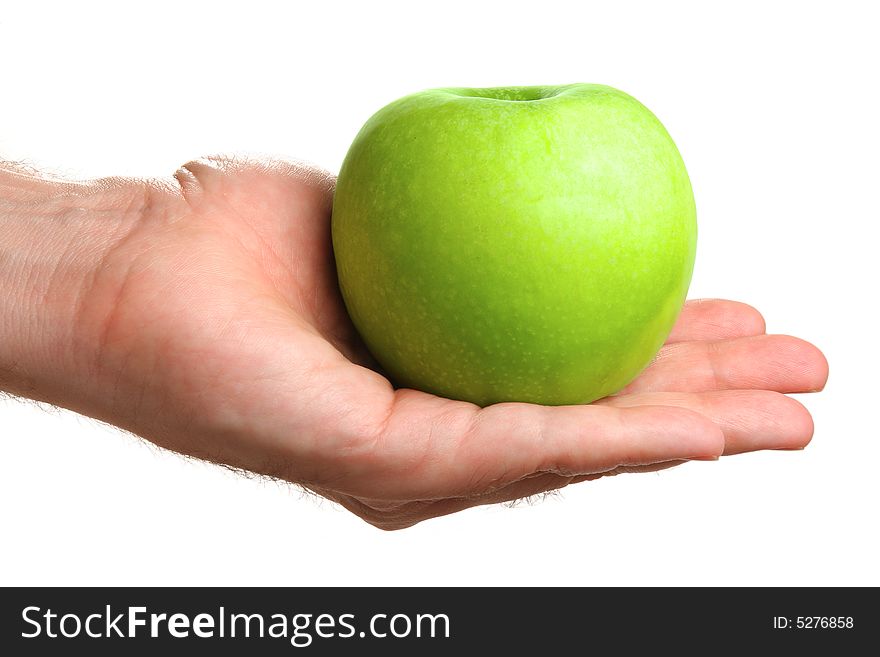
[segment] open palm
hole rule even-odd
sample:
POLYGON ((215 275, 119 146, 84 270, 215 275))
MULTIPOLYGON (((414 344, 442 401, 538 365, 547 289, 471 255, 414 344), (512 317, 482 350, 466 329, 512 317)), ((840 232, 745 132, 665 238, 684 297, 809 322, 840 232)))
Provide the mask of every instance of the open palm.
POLYGON ((821 390, 828 374, 825 359, 815 347, 794 337, 765 335, 763 318, 749 306, 731 301, 689 301, 665 347, 648 369, 622 393, 589 405, 554 407, 509 402, 484 408, 408 389, 395 390, 372 360, 348 318, 337 287, 330 236, 333 177, 292 163, 208 159, 187 164, 173 181, 149 181, 136 223, 105 259, 88 289, 80 325, 94 347, 88 361, 92 377, 80 393, 78 409, 123 427, 172 450, 297 483, 339 503, 376 526, 393 529, 477 505, 512 500, 604 475, 660 468, 690 460, 763 449, 798 449, 812 438, 812 420, 802 405, 780 393, 821 390))

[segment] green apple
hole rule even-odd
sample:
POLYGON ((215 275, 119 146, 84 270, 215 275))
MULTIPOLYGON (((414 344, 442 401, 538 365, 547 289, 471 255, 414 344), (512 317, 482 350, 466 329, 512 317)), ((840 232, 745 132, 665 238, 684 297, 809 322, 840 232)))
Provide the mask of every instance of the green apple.
POLYGON ((685 300, 696 254, 696 215, 691 185, 678 149, 658 119, 633 97, 606 85, 576 84, 561 86, 433 89, 409 95, 384 107, 368 120, 353 142, 339 173, 332 214, 332 239, 341 292, 356 329, 394 384, 483 405, 510 400, 554 405, 587 403, 620 390, 651 361, 668 335, 685 300))

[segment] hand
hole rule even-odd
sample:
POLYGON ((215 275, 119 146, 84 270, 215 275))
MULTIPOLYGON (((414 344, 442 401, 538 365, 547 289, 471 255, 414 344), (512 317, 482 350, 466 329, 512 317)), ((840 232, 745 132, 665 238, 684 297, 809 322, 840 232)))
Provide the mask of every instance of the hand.
POLYGON ((407 389, 395 390, 379 371, 349 321, 337 287, 329 230, 334 179, 325 173, 294 164, 212 159, 190 163, 176 173, 176 181, 115 181, 104 185, 138 189, 130 223, 115 236, 78 291, 74 332, 69 344, 80 375, 53 401, 124 428, 171 450, 300 484, 336 502, 378 527, 391 530, 478 505, 517 499, 605 475, 665 468, 685 461, 765 449, 800 449, 809 442, 814 427, 803 405, 781 394, 821 390, 828 374, 825 359, 814 346, 793 337, 764 335, 764 319, 750 306, 728 301, 688 302, 666 346, 640 377, 621 393, 590 405, 559 407, 506 403, 484 408, 407 389))

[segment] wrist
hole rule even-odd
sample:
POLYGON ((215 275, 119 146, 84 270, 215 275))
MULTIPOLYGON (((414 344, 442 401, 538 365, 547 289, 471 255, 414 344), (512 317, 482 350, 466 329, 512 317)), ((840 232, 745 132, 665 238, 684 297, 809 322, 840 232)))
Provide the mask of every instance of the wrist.
POLYGON ((145 185, 134 182, 103 182, 79 183, 59 182, 7 169, 0 162, 0 390, 69 407, 78 405, 69 399, 78 392, 68 388, 82 378, 82 368, 90 361, 90 351, 97 349, 87 318, 92 284, 109 252, 133 230, 143 212, 146 196, 145 185))

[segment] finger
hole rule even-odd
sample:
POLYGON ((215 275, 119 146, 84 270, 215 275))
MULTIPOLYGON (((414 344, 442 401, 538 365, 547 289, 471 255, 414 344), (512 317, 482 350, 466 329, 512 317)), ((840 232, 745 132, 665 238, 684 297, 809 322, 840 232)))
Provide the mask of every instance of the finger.
MULTIPOLYGON (((681 465, 690 461, 679 459, 651 464, 635 466, 620 466, 608 472, 574 477, 570 483, 575 484, 587 481, 593 481, 602 477, 624 474, 653 473, 681 465)), ((695 460, 715 461, 719 458, 714 456, 695 460)))
POLYGON ((764 334, 765 330, 765 320, 755 308, 740 302, 718 299, 699 299, 686 302, 666 343, 700 340, 717 340, 764 334))
POLYGON ((657 357, 641 375, 619 394, 666 391, 695 392, 730 389, 763 389, 786 393, 821 391, 828 377, 828 364, 823 354, 812 344, 794 337, 778 335, 762 335, 718 341, 681 342, 667 345, 661 349, 657 357))
POLYGON ((329 497, 371 524, 381 529, 392 530, 407 528, 425 520, 455 513, 477 506, 508 502, 541 495, 566 486, 573 478, 547 473, 542 473, 519 481, 489 495, 402 503, 386 503, 380 500, 364 500, 347 497, 329 497))
POLYGON ((598 404, 622 408, 657 404, 665 407, 674 406, 694 411, 710 419, 722 429, 725 439, 724 455, 728 455, 759 450, 801 449, 809 443, 813 434, 813 421, 805 407, 797 401, 780 393, 764 390, 730 390, 699 393, 641 393, 606 399, 598 404))
MULTIPOLYGON (((335 184, 335 177, 323 169, 303 162, 283 160, 278 158, 256 159, 240 155, 226 155, 218 154, 192 160, 181 166, 174 175, 182 193, 195 201, 203 190, 220 188, 229 185, 231 175, 248 178, 256 181, 274 179, 296 192, 297 201, 305 193, 309 192, 317 201, 310 197, 304 200, 310 203, 316 202, 322 208, 332 202, 332 195, 335 184)), ((284 198, 280 210, 290 211, 291 198, 284 198)), ((267 202, 261 210, 271 213, 277 211, 267 202)), ((264 183, 260 191, 272 192, 271 188, 263 191, 264 183)))
MULTIPOLYGON (((569 485, 598 479, 603 477, 623 474, 655 472, 677 466, 688 461, 684 460, 674 460, 641 465, 623 465, 604 472, 574 476, 565 476, 552 473, 537 473, 507 485, 495 491, 458 500, 462 504, 456 511, 473 506, 515 502, 559 490, 569 485)), ((715 456, 710 458, 715 461, 715 456)))
POLYGON ((625 473, 640 473, 655 472, 677 466, 687 461, 678 460, 647 465, 631 466, 620 466, 607 472, 575 477, 563 476, 550 473, 539 473, 510 484, 496 491, 487 494, 461 498, 452 498, 433 501, 417 501, 401 503, 391 503, 380 500, 361 500, 325 492, 319 492, 373 525, 384 530, 395 530, 410 527, 425 520, 455 513, 475 507, 503 503, 514 503, 524 500, 529 501, 561 489, 570 484, 625 473))
POLYGON ((519 403, 498 404, 481 409, 470 404, 448 400, 412 390, 398 390, 392 410, 373 448, 374 462, 335 480, 333 488, 349 494, 390 499, 433 499, 486 494, 539 471, 567 476, 600 473, 622 465, 633 466, 679 459, 710 458, 723 452, 723 435, 710 420, 685 408, 669 407, 616 408, 592 405, 550 407, 519 403))

